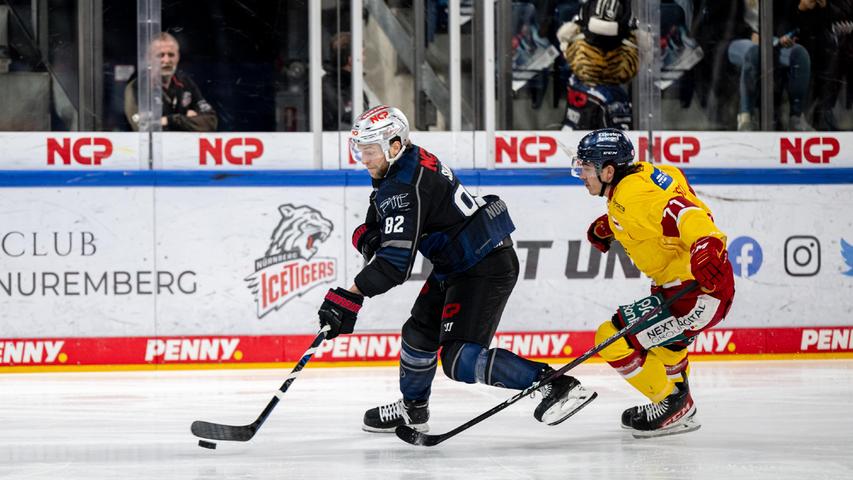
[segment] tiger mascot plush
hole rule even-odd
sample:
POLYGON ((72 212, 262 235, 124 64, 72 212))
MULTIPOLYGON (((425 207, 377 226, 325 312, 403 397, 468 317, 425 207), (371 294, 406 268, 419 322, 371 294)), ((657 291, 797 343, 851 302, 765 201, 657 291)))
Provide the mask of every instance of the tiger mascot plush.
POLYGON ((561 43, 561 49, 572 71, 567 93, 568 107, 564 126, 570 129, 594 129, 608 127, 631 129, 631 104, 623 84, 630 82, 637 73, 639 66, 638 49, 636 43, 636 21, 631 15, 630 3, 619 0, 588 0, 583 4, 579 13, 573 20, 560 27, 556 35, 561 43))

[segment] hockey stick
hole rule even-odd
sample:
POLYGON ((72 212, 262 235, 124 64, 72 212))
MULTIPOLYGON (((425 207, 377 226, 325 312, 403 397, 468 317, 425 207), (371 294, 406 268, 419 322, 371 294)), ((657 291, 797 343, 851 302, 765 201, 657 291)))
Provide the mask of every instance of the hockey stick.
POLYGON ((634 333, 647 321, 663 309, 668 307, 686 294, 698 287, 698 282, 690 281, 685 287, 634 322, 627 325, 618 332, 589 350, 579 357, 554 372, 539 383, 535 383, 496 406, 463 424, 445 433, 432 435, 420 432, 408 426, 398 426, 395 430, 397 437, 409 444, 423 446, 434 446, 462 432, 499 412, 527 396, 539 388, 549 383, 601 351, 608 346, 629 334, 634 333))
POLYGON ((244 442, 251 439, 266 420, 296 377, 312 357, 318 347, 326 337, 331 326, 325 324, 299 361, 256 420, 250 424, 242 426, 234 426, 201 421, 194 421, 191 426, 192 433, 199 437, 214 440, 240 441, 244 442))

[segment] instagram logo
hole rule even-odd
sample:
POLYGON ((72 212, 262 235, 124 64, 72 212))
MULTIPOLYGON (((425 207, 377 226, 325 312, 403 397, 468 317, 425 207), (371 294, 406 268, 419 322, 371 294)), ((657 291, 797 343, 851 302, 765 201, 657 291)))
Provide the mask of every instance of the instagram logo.
POLYGON ((817 238, 813 236, 790 236, 785 243, 785 269, 788 274, 792 276, 814 276, 819 272, 821 263, 820 244, 817 238))
POLYGON ((734 239, 728 245, 729 256, 733 267, 733 273, 740 277, 746 278, 755 275, 761 267, 763 260, 763 252, 758 242, 753 238, 746 236, 742 236, 734 239))

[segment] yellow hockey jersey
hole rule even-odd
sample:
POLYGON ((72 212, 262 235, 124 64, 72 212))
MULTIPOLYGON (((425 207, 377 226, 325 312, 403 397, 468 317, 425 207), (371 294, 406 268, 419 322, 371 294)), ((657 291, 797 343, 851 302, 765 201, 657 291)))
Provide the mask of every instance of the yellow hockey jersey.
POLYGON ((677 280, 685 281, 693 279, 690 269, 690 248, 697 239, 707 236, 715 236, 726 245, 726 235, 715 226, 710 209, 697 197, 680 170, 672 166, 655 166, 647 162, 640 162, 638 171, 623 178, 616 186, 607 203, 609 223, 614 235, 638 268, 658 285, 664 285, 677 280))

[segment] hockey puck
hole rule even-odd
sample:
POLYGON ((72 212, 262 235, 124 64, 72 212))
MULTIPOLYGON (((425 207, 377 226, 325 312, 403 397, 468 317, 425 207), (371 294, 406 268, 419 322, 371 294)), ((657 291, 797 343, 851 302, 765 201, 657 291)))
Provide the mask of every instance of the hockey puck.
POLYGON ((204 448, 211 449, 216 449, 216 443, 207 441, 205 440, 199 440, 198 443, 199 446, 204 448))

